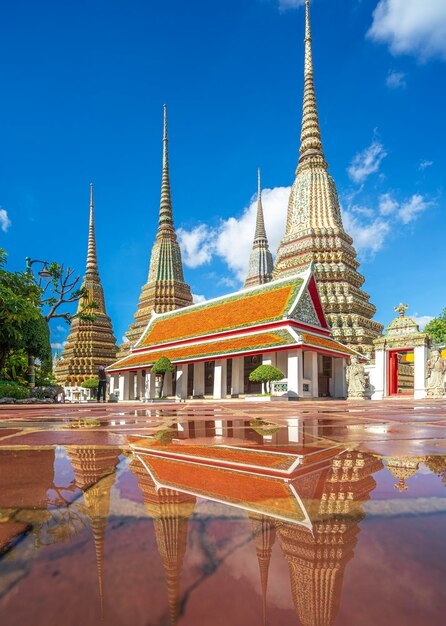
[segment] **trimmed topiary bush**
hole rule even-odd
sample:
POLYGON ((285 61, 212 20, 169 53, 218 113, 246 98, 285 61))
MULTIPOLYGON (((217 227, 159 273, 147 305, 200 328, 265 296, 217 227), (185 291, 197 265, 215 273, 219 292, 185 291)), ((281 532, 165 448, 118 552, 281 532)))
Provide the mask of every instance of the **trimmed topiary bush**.
POLYGON ((11 381, 0 381, 0 398, 5 398, 24 399, 29 397, 29 389, 15 382, 11 381))
POLYGON ((273 381, 280 380, 284 378, 284 374, 279 370, 273 366, 264 364, 266 365, 261 365, 251 372, 248 379, 252 382, 258 382, 262 383, 265 393, 271 393, 271 382, 273 381))

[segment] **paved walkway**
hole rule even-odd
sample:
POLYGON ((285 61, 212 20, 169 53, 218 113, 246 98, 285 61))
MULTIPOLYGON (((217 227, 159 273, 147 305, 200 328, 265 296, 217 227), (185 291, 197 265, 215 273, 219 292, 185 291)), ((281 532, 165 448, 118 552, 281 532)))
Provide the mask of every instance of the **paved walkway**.
POLYGON ((60 445, 128 446, 129 436, 149 436, 173 428, 181 439, 187 440, 190 424, 194 423, 194 440, 211 445, 224 442, 234 444, 242 440, 250 439, 257 420, 261 420, 267 434, 272 428, 271 444, 281 447, 291 445, 284 432, 297 426, 305 433, 306 445, 330 445, 336 443, 385 456, 420 456, 446 453, 446 400, 395 400, 359 402, 335 401, 314 401, 266 403, 250 403, 239 401, 168 403, 76 404, 31 406, 7 405, 0 407, 0 448, 46 447, 60 445), (226 433, 237 424, 237 437, 232 433, 229 440, 226 433))

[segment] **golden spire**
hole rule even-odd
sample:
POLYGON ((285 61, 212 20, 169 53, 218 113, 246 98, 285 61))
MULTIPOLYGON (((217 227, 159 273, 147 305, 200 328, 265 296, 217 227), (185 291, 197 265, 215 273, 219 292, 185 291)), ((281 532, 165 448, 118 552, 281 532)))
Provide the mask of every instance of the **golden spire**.
POLYGON ((249 513, 248 514, 251 524, 252 532, 258 560, 262 597, 263 625, 267 626, 267 591, 269 567, 271 558, 272 550, 275 541, 276 533, 276 521, 265 516, 249 513))
POLYGON ((90 214, 89 225, 88 246, 86 270, 86 275, 89 279, 94 278, 98 278, 98 269, 96 248, 94 224, 94 206, 93 183, 90 183, 90 214))
POLYGON ((312 54, 312 42, 310 26, 310 19, 309 0, 306 0, 306 8, 305 37, 304 41, 305 49, 304 72, 304 89, 301 140, 299 164, 311 157, 318 157, 318 161, 324 162, 324 158, 318 117, 314 81, 312 54))
POLYGON ((258 170, 258 199, 257 208, 256 227, 254 240, 261 239, 267 239, 266 232, 264 223, 264 219, 262 202, 261 193, 261 180, 260 167, 258 170))
POLYGON ((400 302, 399 306, 394 307, 395 312, 398 312, 401 318, 405 316, 405 312, 407 311, 409 307, 406 303, 406 305, 404 305, 401 303, 400 302))
POLYGON ((157 236, 157 240, 167 233, 170 235, 176 240, 175 232, 173 228, 173 217, 171 197, 169 172, 168 153, 167 113, 167 107, 165 103, 163 106, 164 113, 163 136, 162 174, 161 195, 159 217, 159 224, 157 236))

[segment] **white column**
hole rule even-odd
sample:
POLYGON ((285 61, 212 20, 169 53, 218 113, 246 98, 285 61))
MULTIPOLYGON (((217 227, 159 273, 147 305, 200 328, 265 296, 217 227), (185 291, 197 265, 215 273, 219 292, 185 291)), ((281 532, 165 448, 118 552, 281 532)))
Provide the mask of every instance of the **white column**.
POLYGON ((139 382, 140 372, 138 371, 133 373, 133 399, 137 399, 139 396, 139 382))
POLYGON ((275 367, 276 367, 276 354, 278 353, 272 352, 267 352, 269 353, 262 354, 262 364, 267 365, 271 365, 275 367))
POLYGON ((187 396, 188 371, 188 364, 178 365, 177 371, 176 386, 176 397, 177 401, 186 400, 187 396))
POLYGON ((429 354, 429 349, 425 346, 419 346, 414 348, 414 399, 421 399, 426 397, 426 364, 429 354))
POLYGON ((243 380, 244 358, 242 357, 236 357, 232 359, 232 367, 231 390, 231 397, 238 397, 240 393, 243 393, 243 380))
POLYGON ((130 376, 129 372, 124 372, 119 375, 119 400, 123 401, 124 400, 128 400, 129 398, 129 388, 130 376))
POLYGON ((313 398, 319 398, 318 389, 318 377, 319 373, 318 364, 318 353, 314 351, 305 351, 305 377, 309 376, 308 377, 311 381, 311 392, 313 398))
POLYGON ((204 381, 205 371, 205 362, 197 362, 193 364, 194 371, 193 369, 193 398, 197 397, 199 398, 204 397, 205 379, 204 381))
POLYGON ((213 399, 221 399, 226 397, 226 392, 227 378, 226 374, 227 370, 227 365, 226 360, 221 359, 215 361, 214 374, 214 380, 213 399))
POLYGON ((172 396, 172 390, 173 374, 169 372, 165 374, 163 391, 163 395, 166 396, 172 396))
POLYGON ((371 400, 381 400, 388 394, 387 385, 387 357, 388 353, 384 350, 376 350, 375 355, 375 366, 373 375, 373 379, 371 379, 372 391, 371 400))
POLYGON ((334 358, 333 361, 334 390, 334 398, 346 398, 347 396, 346 366, 346 359, 340 358, 334 358))
POLYGON ((303 357, 302 349, 288 351, 287 375, 288 381, 288 398, 294 399, 301 398, 303 394, 303 370, 302 355, 303 357))
POLYGON ((109 389, 109 393, 110 395, 114 393, 115 388, 115 384, 116 378, 114 374, 113 373, 110 377, 109 389))
POLYGON ((150 399, 154 399, 156 397, 155 380, 155 374, 150 371, 146 370, 145 383, 145 387, 144 396, 146 400, 150 399))

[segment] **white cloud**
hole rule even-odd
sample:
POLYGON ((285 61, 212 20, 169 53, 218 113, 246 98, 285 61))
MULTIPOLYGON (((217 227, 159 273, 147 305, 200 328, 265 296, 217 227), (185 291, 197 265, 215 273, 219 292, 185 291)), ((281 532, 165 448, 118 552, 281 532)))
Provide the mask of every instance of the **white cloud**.
POLYGON ((428 201, 420 194, 414 194, 409 200, 402 204, 398 211, 398 215, 399 219, 404 223, 402 224, 407 224, 413 221, 433 203, 428 201))
POLYGON ((350 177, 355 183, 362 183, 372 174, 378 171, 382 160, 388 155, 382 144, 378 140, 374 140, 367 148, 357 154, 356 154, 347 170, 350 177))
POLYGON ((389 87, 394 89, 406 87, 405 73, 401 72, 393 71, 389 71, 386 80, 386 85, 389 87))
POLYGON ((68 331, 69 329, 68 325, 64 327, 65 326, 59 325, 57 325, 56 328, 56 330, 60 332, 64 332, 64 333, 68 331))
POLYGON ((381 215, 386 216, 390 215, 395 213, 399 206, 398 202, 392 198, 391 193, 385 193, 380 196, 379 201, 379 211, 381 215))
POLYGON ((428 323, 434 319, 434 317, 433 316, 425 315, 419 315, 417 312, 415 315, 411 316, 414 320, 419 326, 421 330, 425 330, 424 329, 428 323))
POLYGON ((420 162, 419 166, 419 170, 423 171, 429 167, 433 165, 433 161, 428 160, 424 160, 420 162))
POLYGON ((446 60, 446 0, 379 0, 374 12, 372 25, 368 32, 368 36, 377 41, 389 44, 391 52, 395 54, 412 54, 424 61, 432 57, 439 57, 446 60))
POLYGON ((128 340, 125 334, 121 337, 121 343, 127 343, 128 341, 128 340))
POLYGON ((0 208, 0 227, 3 232, 7 232, 11 224, 11 220, 9 219, 8 214, 6 210, 0 208))
POLYGON ((54 349, 63 349, 67 342, 65 341, 63 342, 59 342, 51 343, 51 347, 54 349))
POLYGON ((366 224, 361 222, 351 210, 343 211, 343 221, 345 230, 353 239, 354 245, 360 257, 363 258, 368 255, 373 255, 380 250, 383 246, 387 237, 391 231, 391 226, 389 222, 380 218, 376 218, 372 221, 366 224))
POLYGON ((196 294, 192 293, 193 302, 196 303, 201 303, 206 301, 206 297, 204 295, 196 294))
MULTIPOLYGON (((179 241, 182 247, 183 259, 187 266, 194 268, 209 262, 216 256, 220 257, 228 266, 232 273, 238 281, 243 281, 246 275, 250 253, 254 237, 257 205, 257 196, 255 195, 239 217, 231 217, 223 221, 215 228, 211 228, 204 224, 198 226, 189 231, 182 229, 178 230, 179 241)), ((262 202, 266 227, 270 249, 274 253, 285 231, 286 215, 290 191, 291 187, 277 187, 262 190, 262 202)), ((232 281, 225 285, 232 287, 237 285, 232 281)))
POLYGON ((191 268, 195 268, 211 261, 214 250, 215 242, 215 233, 204 224, 200 224, 190 231, 180 228, 177 229, 178 238, 182 253, 182 258, 185 265, 191 268))

